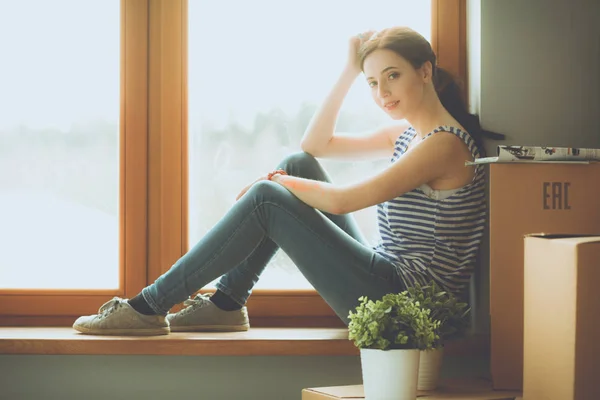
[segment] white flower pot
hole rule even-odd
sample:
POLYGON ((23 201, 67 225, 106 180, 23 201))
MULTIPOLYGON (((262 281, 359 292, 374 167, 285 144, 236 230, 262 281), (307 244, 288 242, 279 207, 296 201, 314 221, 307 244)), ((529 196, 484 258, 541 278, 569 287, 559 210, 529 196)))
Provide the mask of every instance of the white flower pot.
POLYGON ((432 350, 420 351, 420 359, 419 368, 417 389, 426 391, 429 390, 435 390, 438 386, 443 357, 443 346, 432 350))
POLYGON ((372 349, 360 349, 362 373, 365 396, 365 400, 415 400, 417 395, 417 382, 420 356, 419 358, 419 349, 384 350, 372 349))

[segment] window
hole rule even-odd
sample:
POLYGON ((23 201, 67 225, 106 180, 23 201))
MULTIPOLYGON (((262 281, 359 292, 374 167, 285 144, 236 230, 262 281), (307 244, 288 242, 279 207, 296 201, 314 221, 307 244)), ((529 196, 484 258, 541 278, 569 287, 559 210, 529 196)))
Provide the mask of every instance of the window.
POLYGON ((0 217, 0 323, 4 325, 19 324, 69 324, 75 316, 97 310, 100 304, 115 295, 132 295, 146 284, 146 238, 147 56, 148 5, 145 1, 97 1, 58 0, 47 2, 26 0, 0 3, 0 49, 4 57, 0 72, 0 217))
MULTIPOLYGON (((365 2, 340 2, 335 11, 313 0, 296 4, 261 1, 238 3, 226 13, 217 1, 189 0, 52 1, 49 5, 26 0, 0 4, 0 48, 5 56, 0 72, 0 166, 1 238, 3 254, 0 259, 0 325, 70 325, 76 316, 93 313, 112 296, 132 297, 167 269, 226 211, 241 188, 297 148, 304 127, 343 64, 348 36, 362 30, 400 24, 411 25, 431 40, 441 65, 465 78, 464 0, 436 0, 420 2, 376 0, 367 6, 378 11, 365 13, 365 2), (14 207, 7 210, 9 192, 41 189, 69 204, 77 203, 60 215, 61 206, 40 196, 11 198, 14 207), (241 165, 232 132, 273 157, 250 158, 241 165), (38 236, 45 230, 55 243, 41 259, 37 254, 48 243, 38 236), (208 180, 211 194, 200 193, 196 180, 208 180), (36 213, 61 226, 50 230, 36 213), (230 57, 234 51, 246 57, 233 66, 230 57), (271 44, 286 43, 290 46, 257 46, 259 38, 271 44), (275 70, 268 67, 282 58, 288 64, 275 70), (211 179, 227 176, 230 185, 211 179), (6 246, 23 249, 17 253, 5 251, 6 246), (209 203, 211 197, 220 197, 222 204, 209 203), (45 22, 33 23, 37 15, 44 15, 45 22), (35 273, 41 260, 45 270, 35 273)), ((249 300, 254 325, 335 325, 337 318, 280 253, 249 300), (281 276, 293 283, 283 286, 281 276)), ((372 104, 359 78, 345 103, 337 130, 358 132, 384 121, 372 104)), ((336 183, 360 178, 383 164, 358 162, 347 171, 332 161, 325 164, 336 183)), ((371 209, 355 214, 368 238, 376 232, 371 209)))
MULTIPOLYGON (((431 3, 407 0, 347 1, 327 1, 280 2, 273 0, 255 0, 251 2, 237 2, 232 14, 231 4, 207 0, 197 0, 189 4, 189 149, 190 153, 189 182, 189 244, 191 248, 232 206, 239 191, 250 182, 273 169, 284 156, 299 150, 299 142, 314 112, 333 85, 346 60, 349 36, 370 29, 379 29, 396 25, 409 25, 430 40, 431 29, 431 3)), ((360 76, 346 99, 337 124, 338 131, 361 132, 389 122, 389 118, 374 103, 364 77, 360 76)), ((283 251, 278 251, 262 275, 255 289, 313 289, 283 251)), ((335 183, 346 183, 360 180, 385 167, 389 161, 349 163, 324 160, 323 163, 335 183)), ((354 213, 365 236, 374 244, 377 236, 375 207, 354 213)))

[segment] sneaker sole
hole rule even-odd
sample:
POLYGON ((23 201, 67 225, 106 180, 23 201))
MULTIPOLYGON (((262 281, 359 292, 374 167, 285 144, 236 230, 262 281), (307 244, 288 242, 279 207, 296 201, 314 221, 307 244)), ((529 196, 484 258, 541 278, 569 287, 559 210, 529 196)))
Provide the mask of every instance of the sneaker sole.
POLYGON ((171 326, 170 328, 171 332, 215 332, 248 331, 249 329, 249 324, 242 325, 208 325, 186 326, 171 326))
POLYGON ((155 328, 133 329, 101 329, 87 328, 79 326, 73 326, 74 329, 84 334, 97 335, 108 335, 131 336, 146 336, 167 335, 171 332, 169 327, 155 328))

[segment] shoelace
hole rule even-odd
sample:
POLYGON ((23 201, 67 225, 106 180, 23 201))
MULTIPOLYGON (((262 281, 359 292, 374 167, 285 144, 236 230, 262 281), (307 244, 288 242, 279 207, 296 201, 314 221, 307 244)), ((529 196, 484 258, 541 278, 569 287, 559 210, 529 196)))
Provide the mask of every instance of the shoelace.
POLYGON ((196 309, 201 308, 209 304, 210 300, 209 301, 210 296, 203 294, 197 294, 194 298, 186 299, 183 304, 186 308, 180 311, 185 314, 191 311, 196 309))
POLYGON ((100 318, 104 318, 112 313, 117 309, 121 307, 121 306, 125 301, 122 299, 118 297, 114 297, 113 299, 103 304, 100 308, 98 313, 100 318))

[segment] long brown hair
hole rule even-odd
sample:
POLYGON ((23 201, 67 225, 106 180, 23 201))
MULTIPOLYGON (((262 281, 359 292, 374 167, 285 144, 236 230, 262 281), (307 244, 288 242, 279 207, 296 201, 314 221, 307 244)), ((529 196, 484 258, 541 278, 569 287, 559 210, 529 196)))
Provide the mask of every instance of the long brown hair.
POLYGON ((470 113, 467 108, 463 92, 456 80, 448 71, 436 65, 436 56, 429 42, 417 32, 407 27, 395 27, 381 30, 364 43, 359 50, 359 55, 361 70, 364 66, 364 62, 367 56, 377 49, 389 49, 405 59, 416 69, 420 68, 427 61, 431 62, 434 86, 442 104, 446 109, 469 133, 475 141, 481 153, 483 151, 482 138, 486 137, 494 139, 504 139, 504 135, 482 129, 478 117, 470 113))

